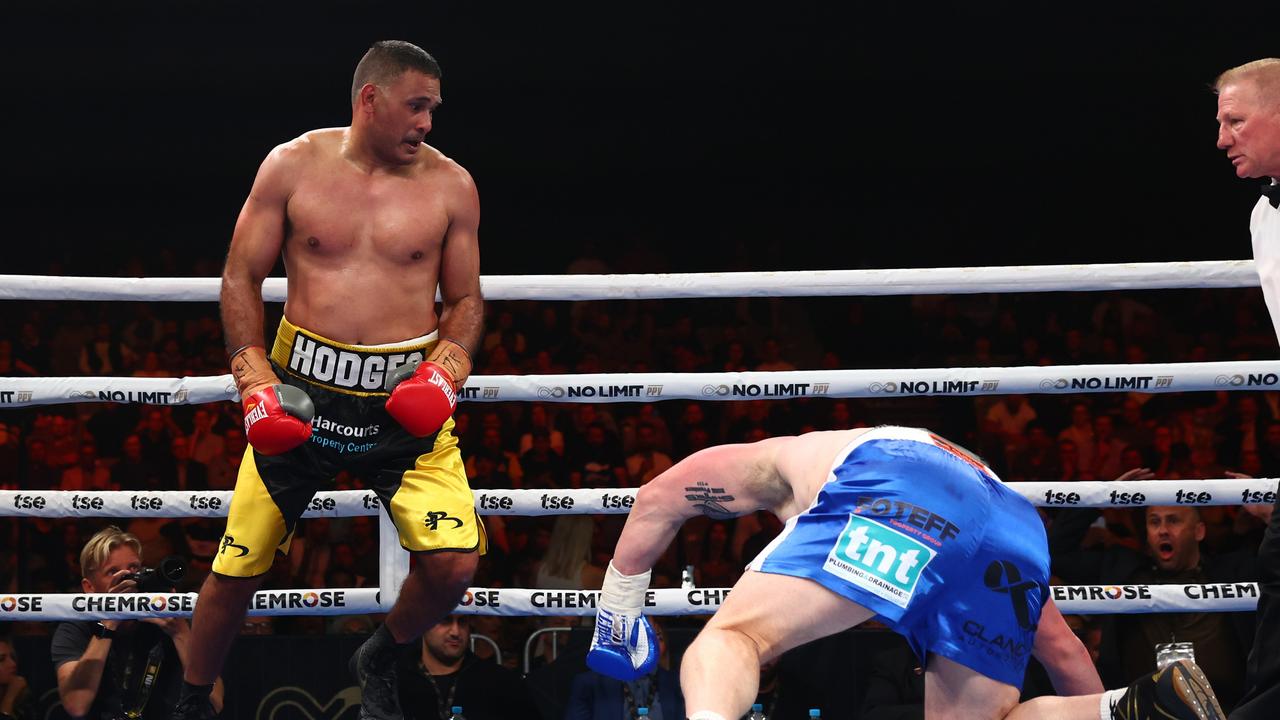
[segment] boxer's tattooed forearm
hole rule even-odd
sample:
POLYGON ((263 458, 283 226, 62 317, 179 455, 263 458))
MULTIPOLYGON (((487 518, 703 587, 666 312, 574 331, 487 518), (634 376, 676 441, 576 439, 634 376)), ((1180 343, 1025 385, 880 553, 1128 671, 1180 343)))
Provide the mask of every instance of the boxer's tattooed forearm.
POLYGON ((257 382, 269 382, 273 375, 268 362, 264 359, 258 359, 251 351, 243 350, 230 359, 230 367, 236 387, 241 391, 257 382))
POLYGON ((461 384, 466 380, 464 364, 457 358, 450 354, 446 354, 438 358, 437 362, 454 378, 456 383, 461 384))
POLYGON ((454 380, 455 388, 460 390, 470 373, 471 367, 470 357, 465 348, 456 342, 446 338, 442 340, 435 353, 428 360, 437 364, 444 368, 454 380))
POLYGON ((727 494, 724 488, 712 487, 704 482, 699 482, 694 486, 685 488, 687 500, 703 514, 714 519, 728 519, 735 517, 735 513, 728 509, 723 503, 731 502, 735 499, 733 495, 727 494))
POLYGON ((238 383, 240 381, 253 370, 246 353, 242 352, 231 360, 231 368, 233 376, 238 383))

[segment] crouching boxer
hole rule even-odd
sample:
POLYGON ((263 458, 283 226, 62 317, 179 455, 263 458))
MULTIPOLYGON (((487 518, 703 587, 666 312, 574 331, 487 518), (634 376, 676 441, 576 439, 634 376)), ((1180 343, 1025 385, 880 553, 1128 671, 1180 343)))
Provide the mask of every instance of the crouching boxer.
POLYGON ((626 681, 648 672, 657 658, 652 631, 642 613, 651 568, 685 520, 700 514, 722 519, 767 509, 786 521, 783 531, 756 558, 683 657, 681 683, 690 720, 726 720, 742 716, 756 695, 759 666, 792 648, 876 618, 906 638, 926 669, 925 717, 935 719, 1054 718, 1089 720, 1200 719, 1224 717, 1204 674, 1192 663, 1181 660, 1123 690, 1105 692, 1089 656, 1048 595, 1049 558, 1045 532, 1034 506, 1002 484, 985 464, 934 434, 915 428, 884 427, 808 434, 698 451, 640 488, 604 580, 588 666, 626 681), (1017 700, 1030 653, 1044 664, 1062 697, 1040 697, 1020 705, 1017 700))
POLYGON ((212 718, 207 692, 222 665, 252 597, 277 554, 287 551, 298 519, 317 490, 329 487, 336 473, 346 469, 372 487, 415 561, 385 622, 352 658, 351 667, 363 691, 360 718, 399 719, 395 647, 417 641, 423 632, 451 612, 469 584, 486 540, 452 429, 452 414, 482 328, 483 304, 479 285, 478 200, 473 182, 462 167, 422 142, 441 99, 439 66, 423 49, 398 40, 377 42, 358 64, 352 88, 352 126, 310 132, 273 150, 264 161, 237 222, 223 274, 221 310, 233 375, 243 401, 248 447, 240 467, 226 528, 211 573, 202 587, 193 619, 192 653, 176 718, 212 718), (270 352, 260 345, 263 332, 262 283, 282 253, 287 277, 285 312, 270 352), (436 315, 437 286, 443 303, 436 315))

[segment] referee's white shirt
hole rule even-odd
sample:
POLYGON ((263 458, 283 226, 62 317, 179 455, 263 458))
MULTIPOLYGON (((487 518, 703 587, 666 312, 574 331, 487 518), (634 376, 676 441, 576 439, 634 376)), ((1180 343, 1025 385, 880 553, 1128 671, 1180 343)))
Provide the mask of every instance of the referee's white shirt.
MULTIPOLYGON (((1267 197, 1262 196, 1251 213, 1250 226, 1254 258, 1265 300, 1278 338, 1280 338, 1280 209, 1274 208, 1267 197)), ((1276 184, 1277 180, 1273 178, 1271 184, 1276 184)))

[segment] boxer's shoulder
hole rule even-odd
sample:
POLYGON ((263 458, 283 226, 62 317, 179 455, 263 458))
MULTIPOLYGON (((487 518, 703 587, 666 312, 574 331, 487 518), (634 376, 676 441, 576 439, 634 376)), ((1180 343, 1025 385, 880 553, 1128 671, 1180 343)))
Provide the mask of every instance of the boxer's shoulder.
POLYGON ((810 432, 793 438, 788 438, 778 455, 779 465, 791 476, 806 478, 820 478, 824 480, 836 458, 853 443, 863 437, 872 428, 856 428, 854 429, 810 432))
POLYGON ((276 146, 271 152, 270 157, 279 161, 294 163, 321 160, 328 158, 338 159, 348 128, 324 128, 309 131, 276 146))
POLYGON ((266 157, 259 172, 259 180, 286 192, 290 191, 302 177, 313 172, 328 159, 337 160, 344 129, 337 128, 312 131, 276 146, 266 157))
POLYGON ((877 439, 905 439, 929 443, 927 432, 917 429, 892 426, 810 432, 796 437, 782 438, 775 456, 779 474, 792 489, 797 505, 789 511, 804 510, 825 484, 836 466, 844 462, 859 445, 877 439))
POLYGON ((445 183, 452 187, 463 190, 468 189, 474 190, 474 182, 469 172, 459 163, 451 158, 435 147, 422 143, 417 165, 421 174, 434 180, 445 183))
POLYGON ((478 210, 478 191, 470 173, 460 164, 435 148, 423 143, 417 165, 418 184, 433 197, 445 197, 445 206, 451 220, 471 218, 475 218, 478 210))

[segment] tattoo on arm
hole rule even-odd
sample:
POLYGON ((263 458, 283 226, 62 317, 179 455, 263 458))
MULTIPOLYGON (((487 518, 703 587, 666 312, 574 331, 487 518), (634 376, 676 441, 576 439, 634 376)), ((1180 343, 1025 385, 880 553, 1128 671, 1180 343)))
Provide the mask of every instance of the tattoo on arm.
POLYGON ((738 515, 727 508, 723 503, 731 502, 735 499, 733 495, 727 494, 724 488, 712 487, 704 482, 698 482, 692 487, 685 487, 686 499, 703 514, 714 519, 729 519, 738 515))
POLYGON ((443 338, 438 344, 435 350, 428 359, 444 368, 454 380, 455 389, 460 389, 465 383, 472 369, 470 354, 461 344, 449 338, 443 338))
POLYGON ((452 355, 446 354, 437 359, 437 362, 445 368, 455 380, 460 384, 465 380, 463 364, 457 358, 452 355))
POLYGON ((253 370, 249 362, 244 353, 241 353, 231 360, 231 370, 235 380, 238 383, 242 381, 246 375, 253 370))
POLYGON ((239 350, 230 360, 230 365, 234 381, 238 390, 243 396, 246 390, 261 384, 270 384, 280 381, 275 376, 262 347, 256 346, 251 346, 239 350))

